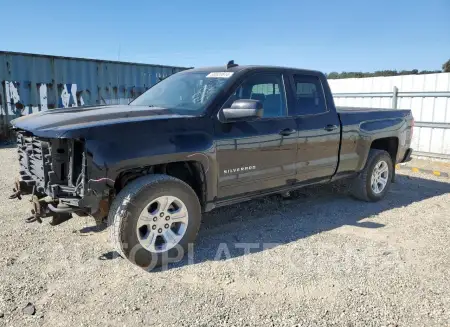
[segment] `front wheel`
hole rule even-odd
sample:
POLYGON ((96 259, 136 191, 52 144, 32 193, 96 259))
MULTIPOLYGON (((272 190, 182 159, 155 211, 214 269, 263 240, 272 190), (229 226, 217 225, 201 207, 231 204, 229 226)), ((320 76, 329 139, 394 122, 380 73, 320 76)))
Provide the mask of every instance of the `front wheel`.
POLYGON ((371 149, 369 153, 365 167, 354 181, 351 187, 351 193, 355 198, 369 202, 373 202, 381 200, 389 190, 394 172, 393 162, 389 153, 383 150, 371 149))
POLYGON ((201 207, 197 196, 191 187, 182 181, 173 177, 165 175, 149 175, 137 179, 122 189, 114 200, 110 210, 108 220, 111 227, 111 240, 116 250, 125 258, 139 266, 148 269, 179 260, 184 256, 189 244, 195 241, 201 220, 201 207))

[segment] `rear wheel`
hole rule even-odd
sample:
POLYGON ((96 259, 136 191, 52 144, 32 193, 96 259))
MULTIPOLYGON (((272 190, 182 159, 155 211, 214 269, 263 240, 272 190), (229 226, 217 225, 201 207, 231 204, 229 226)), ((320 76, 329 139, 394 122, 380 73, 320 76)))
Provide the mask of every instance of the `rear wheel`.
POLYGON ((365 168, 360 173, 358 177, 353 182, 351 189, 351 193, 355 198, 370 202, 380 201, 387 193, 391 184, 394 171, 392 160, 388 152, 376 149, 371 149, 369 153, 365 168))
POLYGON ((178 179, 165 175, 149 175, 140 178, 127 185, 118 195, 113 202, 108 219, 111 229, 111 239, 116 250, 124 257, 139 266, 150 269, 166 263, 180 260, 184 255, 189 244, 195 241, 201 220, 201 210, 199 201, 195 193, 190 186, 178 179))

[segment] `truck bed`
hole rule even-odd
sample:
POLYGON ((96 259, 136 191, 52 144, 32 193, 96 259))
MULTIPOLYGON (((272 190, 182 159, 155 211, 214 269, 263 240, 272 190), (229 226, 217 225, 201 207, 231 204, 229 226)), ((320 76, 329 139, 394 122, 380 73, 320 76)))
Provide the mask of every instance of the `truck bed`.
POLYGON ((338 113, 343 112, 369 112, 384 111, 382 112, 391 111, 403 111, 398 109, 385 108, 381 108, 363 107, 336 107, 336 110, 338 113))
POLYGON ((394 162, 400 162, 404 157, 409 148, 412 134, 413 118, 410 110, 355 107, 337 107, 336 110, 340 118, 342 126, 342 133, 340 161, 338 172, 347 171, 360 171, 364 166, 368 152, 360 150, 370 148, 374 138, 379 139, 395 139, 393 147, 398 148, 394 162))
POLYGON ((342 124, 345 125, 357 123, 361 123, 383 119, 393 119, 398 118, 402 119, 406 118, 411 115, 411 110, 397 109, 378 108, 360 107, 336 107, 337 112, 341 118, 342 124))

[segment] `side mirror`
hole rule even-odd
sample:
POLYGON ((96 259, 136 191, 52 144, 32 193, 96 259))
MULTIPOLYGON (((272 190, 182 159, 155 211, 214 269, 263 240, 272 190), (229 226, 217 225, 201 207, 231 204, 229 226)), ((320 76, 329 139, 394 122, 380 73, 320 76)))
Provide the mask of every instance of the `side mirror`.
POLYGON ((222 110, 224 119, 227 121, 235 121, 239 120, 250 119, 261 118, 263 114, 263 104, 259 100, 247 99, 240 99, 242 100, 237 100, 233 102, 230 108, 226 108, 222 110))

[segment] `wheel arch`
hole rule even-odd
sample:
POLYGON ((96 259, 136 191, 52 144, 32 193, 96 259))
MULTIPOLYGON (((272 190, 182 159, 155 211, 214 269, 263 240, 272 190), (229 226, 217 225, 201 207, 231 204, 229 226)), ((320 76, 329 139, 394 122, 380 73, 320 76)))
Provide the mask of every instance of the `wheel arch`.
POLYGON ((396 164, 399 147, 399 137, 396 135, 390 135, 388 136, 380 137, 370 140, 364 144, 362 154, 360 158, 359 164, 357 166, 357 171, 361 171, 367 163, 369 153, 371 149, 382 150, 388 152, 391 158, 394 165, 396 164))
POLYGON ((207 171, 208 167, 200 161, 194 160, 179 160, 159 163, 143 166, 136 166, 128 167, 115 174, 114 178, 109 178, 114 181, 114 189, 117 195, 127 184, 140 177, 152 174, 162 174, 178 178, 190 186, 195 192, 203 208, 207 201, 207 193, 208 189, 207 182, 207 171))
POLYGON ((392 137, 386 137, 373 140, 371 144, 370 149, 374 149, 383 150, 387 152, 388 152, 391 157, 393 163, 395 166, 396 161, 399 144, 399 138, 395 136, 390 136, 392 137))

